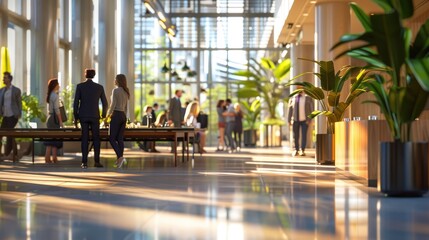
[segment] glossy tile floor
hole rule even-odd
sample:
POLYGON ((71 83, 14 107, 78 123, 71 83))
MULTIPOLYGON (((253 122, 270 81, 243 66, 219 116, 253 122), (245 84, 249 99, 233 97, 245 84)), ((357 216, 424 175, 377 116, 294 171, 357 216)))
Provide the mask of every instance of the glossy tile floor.
POLYGON ((102 150, 104 168, 81 170, 79 164, 80 158, 78 154, 69 154, 61 158, 61 163, 46 166, 40 157, 36 159, 36 164, 32 165, 28 156, 15 165, 7 161, 0 163, 0 239, 202 239, 425 239, 429 239, 429 200, 427 195, 420 198, 386 198, 373 189, 347 179, 336 173, 332 166, 317 166, 314 161, 314 152, 309 151, 309 156, 291 158, 287 148, 255 149, 244 149, 241 153, 233 154, 215 153, 213 149, 202 157, 198 156, 194 161, 186 162, 175 168, 167 148, 162 153, 154 154, 144 153, 138 150, 127 150, 126 156, 129 161, 127 168, 119 170, 113 168, 114 156, 112 151, 102 150))

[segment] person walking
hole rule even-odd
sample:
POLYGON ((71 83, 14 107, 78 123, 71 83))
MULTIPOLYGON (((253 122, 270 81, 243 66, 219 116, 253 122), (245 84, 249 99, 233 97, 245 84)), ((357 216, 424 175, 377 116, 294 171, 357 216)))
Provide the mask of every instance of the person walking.
POLYGON ((127 84, 126 76, 123 74, 117 74, 115 80, 116 88, 112 90, 111 99, 111 103, 108 111, 107 116, 111 118, 109 129, 109 141, 112 147, 115 152, 117 159, 115 165, 118 169, 128 162, 123 156, 124 150, 124 135, 127 119, 126 115, 128 110, 128 102, 130 94, 127 84))
MULTIPOLYGON (((48 116, 46 124, 48 129, 58 129, 63 127, 63 120, 61 116, 59 108, 60 108, 59 93, 58 95, 60 86, 57 78, 53 78, 48 81, 48 89, 46 99, 48 106, 48 116)), ((44 144, 46 148, 45 153, 45 163, 58 163, 57 155, 58 149, 63 147, 63 143, 60 141, 45 141, 44 144), (51 153, 52 155, 52 161, 51 158, 51 153)))
POLYGON ((77 125, 77 121, 80 121, 82 132, 81 146, 82 154, 82 162, 81 166, 84 170, 88 167, 87 160, 88 162, 89 140, 89 130, 91 128, 94 151, 94 167, 100 168, 104 166, 100 162, 100 117, 99 102, 101 99, 102 105, 102 110, 101 117, 105 119, 108 105, 103 86, 92 81, 96 73, 94 69, 85 69, 85 75, 86 81, 78 84, 76 90, 73 107, 75 122, 76 127, 77 125))
MULTIPOLYGON (((0 89, 0 114, 3 118, 1 123, 0 128, 14 128, 22 114, 22 102, 21 91, 19 88, 12 85, 13 76, 8 72, 4 72, 3 82, 5 86, 0 89)), ((15 162, 17 159, 17 146, 15 140, 11 137, 7 137, 4 154, 4 156, 9 157, 10 154, 12 154, 12 160, 15 162)), ((0 149, 1 147, 1 141, 0 142, 0 149)), ((0 136, 0 141, 2 137, 0 136)))
MULTIPOLYGON (((299 153, 300 156, 305 156, 305 150, 307 137, 307 133, 308 127, 311 122, 311 118, 308 117, 314 109, 314 105, 312 99, 304 95, 305 94, 301 92, 289 100, 289 104, 288 111, 288 121, 290 126, 292 126, 295 150, 292 152, 292 156, 296 156, 299 153), (299 145, 299 138, 301 138, 301 145, 299 145)), ((303 88, 300 85, 299 88, 303 88)))
POLYGON ((239 103, 235 103, 234 105, 235 113, 235 121, 233 131, 233 135, 237 151, 239 152, 241 150, 241 146, 243 130, 243 125, 242 121, 243 117, 243 113, 242 111, 239 103))
POLYGON ((225 100, 221 99, 222 100, 218 100, 217 106, 216 106, 218 118, 218 131, 219 135, 218 142, 218 147, 216 151, 219 152, 219 151, 223 151, 225 147, 225 129, 226 125, 225 118, 223 115, 223 113, 226 109, 226 104, 225 100))
POLYGON ((235 144, 233 139, 232 134, 234 128, 235 122, 235 112, 234 107, 232 104, 232 103, 231 99, 227 99, 226 102, 227 109, 224 113, 223 111, 223 116, 225 117, 226 123, 225 135, 228 140, 228 148, 229 146, 228 152, 231 153, 235 151, 236 151, 236 149, 235 144))

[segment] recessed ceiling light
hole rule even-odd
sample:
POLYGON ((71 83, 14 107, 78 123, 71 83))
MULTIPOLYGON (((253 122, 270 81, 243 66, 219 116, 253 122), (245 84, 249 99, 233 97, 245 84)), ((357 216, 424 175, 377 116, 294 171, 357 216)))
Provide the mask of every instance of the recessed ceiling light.
POLYGON ((302 25, 299 24, 295 25, 297 28, 300 28, 301 26, 302 25))
POLYGON ((311 4, 315 4, 317 2, 315 1, 310 1, 311 4))
POLYGON ((295 36, 296 34, 295 33, 291 33, 291 36, 295 36))
POLYGON ((309 15, 308 13, 304 13, 303 16, 305 16, 305 17, 309 15))

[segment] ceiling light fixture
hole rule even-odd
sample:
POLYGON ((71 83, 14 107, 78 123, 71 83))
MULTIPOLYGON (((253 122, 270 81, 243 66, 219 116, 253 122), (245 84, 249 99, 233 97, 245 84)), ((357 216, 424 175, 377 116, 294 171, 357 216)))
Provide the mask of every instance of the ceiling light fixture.
POLYGON ((146 8, 150 13, 154 14, 155 12, 154 8, 151 6, 149 2, 145 2, 144 4, 146 8))
POLYGON ((159 0, 142 0, 146 6, 146 10, 148 11, 156 17, 158 18, 160 26, 161 26, 168 35, 169 39, 173 41, 175 36, 177 35, 177 31, 176 27, 166 13, 163 6, 159 0))

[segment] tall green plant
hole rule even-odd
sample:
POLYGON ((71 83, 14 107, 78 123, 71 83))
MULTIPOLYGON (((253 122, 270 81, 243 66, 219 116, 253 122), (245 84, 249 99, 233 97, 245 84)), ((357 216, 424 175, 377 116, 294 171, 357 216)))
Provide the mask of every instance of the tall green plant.
POLYGON ((317 61, 306 59, 301 59, 304 60, 313 62, 319 65, 319 72, 309 72, 303 73, 293 78, 286 86, 296 85, 303 87, 297 89, 291 93, 290 98, 299 93, 303 92, 313 99, 317 101, 322 109, 313 111, 310 116, 312 118, 321 115, 327 116, 327 132, 333 134, 334 132, 334 123, 343 119, 345 111, 357 97, 366 92, 364 85, 368 71, 357 67, 346 66, 342 67, 339 71, 335 72, 333 61, 317 61), (316 76, 320 81, 320 87, 317 87, 308 82, 297 82, 296 79, 308 74, 316 76), (344 86, 349 86, 349 91, 344 101, 340 99, 342 90, 344 86), (350 85, 346 85, 346 81, 350 79, 350 85), (354 76, 356 71, 360 73, 354 76))
POLYGON ((243 117, 244 123, 246 129, 257 129, 256 124, 261 112, 261 104, 260 100, 256 99, 252 101, 246 100, 248 101, 242 101, 240 102, 242 107, 245 112, 243 117))
POLYGON ((259 63, 255 59, 251 59, 252 64, 249 63, 246 70, 238 71, 234 75, 246 77, 246 80, 238 82, 244 86, 237 91, 237 98, 245 98, 260 97, 267 106, 267 109, 269 113, 269 119, 266 119, 265 122, 276 122, 280 118, 277 116, 276 109, 278 104, 284 101, 284 90, 283 86, 286 81, 286 78, 290 71, 291 67, 291 63, 290 59, 286 59, 276 65, 270 58, 262 58, 259 63))
POLYGON ((63 101, 64 106, 67 114, 67 122, 64 124, 72 124, 73 122, 74 117, 73 114, 73 109, 74 91, 74 86, 72 85, 68 85, 61 93, 63 101))
POLYGON ((46 116, 43 110, 44 108, 39 103, 39 102, 38 98, 32 95, 23 92, 22 97, 22 109, 23 113, 22 117, 24 121, 24 122, 28 122, 33 121, 37 119, 40 119, 43 123, 46 119, 46 116))
POLYGON ((387 121, 393 138, 397 140, 408 141, 410 137, 410 130, 412 121, 419 117, 424 109, 429 93, 429 19, 422 25, 412 43, 412 31, 404 25, 404 20, 413 16, 414 12, 413 1, 405 0, 374 0, 374 2, 384 9, 384 13, 367 15, 358 5, 352 3, 351 7, 366 31, 359 34, 345 34, 333 48, 353 42, 358 42, 358 46, 343 52, 338 57, 345 54, 364 61, 371 67, 377 69, 380 73, 373 74, 367 85, 376 98, 374 102, 379 106, 387 121))

